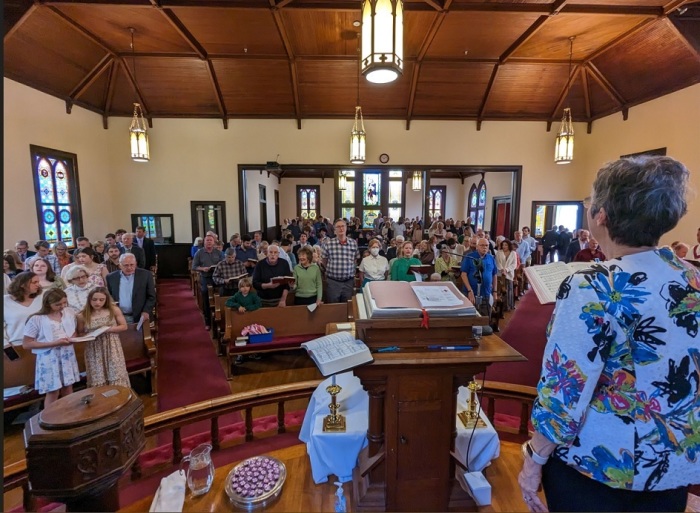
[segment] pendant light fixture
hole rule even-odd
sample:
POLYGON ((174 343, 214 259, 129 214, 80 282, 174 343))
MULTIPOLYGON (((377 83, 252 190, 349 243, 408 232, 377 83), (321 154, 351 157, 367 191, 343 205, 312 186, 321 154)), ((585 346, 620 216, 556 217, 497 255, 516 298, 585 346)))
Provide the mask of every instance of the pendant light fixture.
POLYGON ((412 190, 414 191, 418 191, 422 190, 422 176, 421 172, 417 170, 413 172, 412 179, 412 190))
POLYGON ((343 171, 339 171, 338 187, 339 191, 343 191, 347 190, 347 177, 345 172, 343 171))
POLYGON ((355 117, 353 127, 351 132, 350 149, 350 161, 354 164, 363 164, 365 160, 366 133, 364 127, 362 112, 360 104, 360 77, 359 64, 358 62, 357 83, 357 100, 355 110, 355 117))
POLYGON ((364 0, 362 11, 362 74, 372 83, 388 83, 396 80, 403 71, 403 0, 364 0))
MULTIPOLYGON (((141 107, 139 103, 135 102, 132 121, 129 130, 130 136, 131 158, 136 162, 149 162, 150 158, 150 154, 148 137, 146 125, 141 107)), ((135 59, 134 36, 135 29, 130 26, 131 38, 132 62, 133 66, 134 82, 136 88, 136 66, 135 59)))
MULTIPOLYGON (((572 121, 571 109, 567 106, 564 110, 562 119, 558 134, 555 141, 555 162, 558 164, 568 164, 573 160, 574 138, 574 133, 572 121)), ((572 78, 571 74, 572 68, 573 44, 575 36, 569 38, 570 43, 569 68, 568 77, 565 94, 565 101, 568 97, 572 78)))

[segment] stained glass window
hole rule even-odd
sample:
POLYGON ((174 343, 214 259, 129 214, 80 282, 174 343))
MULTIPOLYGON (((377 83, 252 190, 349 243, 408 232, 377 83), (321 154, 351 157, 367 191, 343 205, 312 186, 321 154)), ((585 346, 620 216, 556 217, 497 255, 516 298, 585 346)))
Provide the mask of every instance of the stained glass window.
POLYGON ((320 209, 320 187, 317 186, 301 185, 297 187, 297 206, 298 214, 301 218, 306 219, 310 218, 315 219, 320 209))
POLYGON ((542 236, 545 231, 545 219, 546 205, 538 205, 536 208, 536 219, 533 236, 542 236))
POLYGON ((429 203, 428 207, 431 220, 436 220, 440 215, 444 220, 445 214, 445 206, 446 186, 435 186, 430 188, 429 195, 429 203))
POLYGON ((346 185, 346 189, 343 191, 341 191, 341 204, 349 204, 354 203, 355 195, 355 184, 354 180, 348 180, 346 185))
MULTIPOLYGON (((145 230, 145 236, 154 240, 156 244, 170 243, 174 242, 173 237, 173 214, 145 214, 131 214, 132 227, 136 230, 138 226, 143 226, 145 230)), ((206 217, 208 223, 212 219, 207 212, 206 217)), ((212 211, 216 218, 217 211, 214 208, 212 211)))
POLYGON ((82 234, 82 223, 79 199, 76 167, 77 163, 76 155, 31 145, 30 149, 32 161, 32 171, 34 178, 40 238, 52 244, 62 241, 70 248, 75 247, 75 238, 82 234))
POLYGON ((363 206, 375 206, 380 204, 381 190, 381 173, 365 172, 363 175, 363 206))
POLYGON ((389 181, 389 204, 400 204, 402 201, 402 193, 403 185, 402 181, 389 181))
POLYGON ((479 197, 478 201, 479 207, 485 207, 486 203, 486 185, 484 181, 485 180, 482 180, 479 185, 479 197))
POLYGON ((348 220, 355 216, 355 208, 351 207, 344 207, 342 208, 341 209, 341 217, 348 220))
POLYGON ((362 222, 363 228, 370 229, 374 227, 374 221, 378 216, 379 210, 370 209, 372 210, 365 209, 363 213, 363 217, 362 222))

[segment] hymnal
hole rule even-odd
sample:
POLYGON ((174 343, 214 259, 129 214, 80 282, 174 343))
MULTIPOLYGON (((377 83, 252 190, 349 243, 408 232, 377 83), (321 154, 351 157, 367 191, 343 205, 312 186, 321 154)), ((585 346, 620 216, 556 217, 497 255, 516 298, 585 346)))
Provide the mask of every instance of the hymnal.
POLYGON ((258 260, 257 258, 248 258, 247 261, 252 263, 257 264, 258 260))
POLYGON ((243 273, 243 274, 229 278, 226 280, 229 282, 236 282, 241 279, 246 278, 250 276, 248 273, 243 273))
POLYGON ((357 366, 372 362, 373 358, 369 349, 362 341, 355 339, 349 332, 339 332, 310 341, 301 344, 318 367, 323 376, 327 376, 348 370, 357 366))
POLYGON ((420 318, 424 309, 430 316, 441 317, 476 316, 477 312, 472 303, 450 282, 413 282, 377 281, 368 283, 363 290, 364 311, 369 319, 388 318, 396 319, 403 318, 420 318))
POLYGON ((271 278, 270 282, 272 283, 287 284, 292 284, 295 282, 295 278, 292 276, 281 276, 277 277, 271 278))
POLYGON ((569 263, 559 262, 549 263, 549 264, 526 267, 524 271, 541 304, 556 303, 556 296, 562 282, 577 271, 590 268, 594 265, 601 265, 590 262, 573 262, 569 263))
POLYGON ((409 266, 408 274, 412 276, 412 273, 416 272, 420 274, 431 274, 434 270, 434 266, 425 264, 421 265, 413 265, 409 266))
POLYGON ((109 330, 111 326, 104 326, 86 334, 82 336, 78 337, 73 337, 68 340, 71 342, 81 342, 92 341, 96 339, 96 338, 109 330))

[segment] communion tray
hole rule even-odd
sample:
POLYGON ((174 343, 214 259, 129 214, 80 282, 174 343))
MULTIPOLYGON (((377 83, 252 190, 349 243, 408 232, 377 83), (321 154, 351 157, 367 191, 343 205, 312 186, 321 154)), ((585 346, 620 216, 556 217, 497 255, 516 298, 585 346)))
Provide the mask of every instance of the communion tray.
POLYGON ((239 508, 249 510, 269 505, 280 496, 286 477, 286 466, 279 460, 269 456, 256 456, 245 460, 236 465, 229 473, 226 479, 225 490, 233 505, 239 508))

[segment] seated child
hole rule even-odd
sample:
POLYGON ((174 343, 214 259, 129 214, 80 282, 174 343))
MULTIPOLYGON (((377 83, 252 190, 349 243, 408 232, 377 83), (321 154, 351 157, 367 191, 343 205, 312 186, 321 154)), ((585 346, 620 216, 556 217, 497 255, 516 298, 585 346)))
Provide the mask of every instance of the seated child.
POLYGON ((256 292, 252 290, 252 279, 248 277, 244 277, 238 281, 238 292, 232 296, 226 301, 225 306, 237 309, 241 313, 248 311, 253 311, 262 307, 262 303, 256 292))

